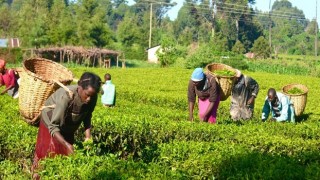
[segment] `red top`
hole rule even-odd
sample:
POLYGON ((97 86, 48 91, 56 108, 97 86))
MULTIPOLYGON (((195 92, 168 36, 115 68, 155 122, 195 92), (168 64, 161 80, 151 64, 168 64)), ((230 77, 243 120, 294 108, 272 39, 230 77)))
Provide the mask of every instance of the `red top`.
POLYGON ((13 87, 16 85, 15 82, 15 75, 13 70, 12 69, 10 70, 5 70, 7 71, 3 74, 0 74, 0 80, 1 78, 0 82, 2 82, 6 87, 6 88, 10 86, 14 86, 13 87))

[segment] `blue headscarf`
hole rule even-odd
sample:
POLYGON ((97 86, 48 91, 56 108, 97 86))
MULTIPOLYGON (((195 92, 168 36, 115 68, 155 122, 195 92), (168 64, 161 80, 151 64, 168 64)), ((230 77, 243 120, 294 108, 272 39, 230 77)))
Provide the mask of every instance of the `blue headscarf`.
POLYGON ((191 80, 194 81, 200 81, 204 79, 204 74, 202 68, 196 68, 193 72, 191 76, 191 80))

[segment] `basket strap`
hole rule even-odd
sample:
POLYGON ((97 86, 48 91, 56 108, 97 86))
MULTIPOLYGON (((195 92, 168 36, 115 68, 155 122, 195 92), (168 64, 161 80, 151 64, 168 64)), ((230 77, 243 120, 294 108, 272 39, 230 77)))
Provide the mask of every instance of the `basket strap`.
MULTIPOLYGON (((24 120, 28 123, 33 123, 37 121, 41 114, 41 112, 39 113, 31 120, 26 119, 24 120)), ((55 108, 56 106, 54 103, 53 105, 43 106, 38 110, 41 111, 46 108, 55 108)))
POLYGON ((220 84, 219 77, 216 77, 215 75, 215 80, 218 85, 220 86, 220 84))
POLYGON ((72 99, 73 97, 73 93, 70 89, 60 82, 56 80, 54 80, 52 81, 56 83, 69 93, 70 98, 72 99))
POLYGON ((56 104, 52 104, 54 105, 43 106, 40 108, 40 112, 41 111, 46 108, 52 108, 52 109, 56 107, 56 104))

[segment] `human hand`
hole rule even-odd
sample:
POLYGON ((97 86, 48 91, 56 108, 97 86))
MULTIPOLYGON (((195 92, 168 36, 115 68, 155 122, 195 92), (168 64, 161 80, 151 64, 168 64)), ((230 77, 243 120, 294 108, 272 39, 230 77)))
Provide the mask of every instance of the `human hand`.
POLYGON ((1 95, 4 95, 5 93, 6 92, 1 92, 0 96, 1 95))
POLYGON ((85 138, 85 141, 83 143, 85 149, 88 150, 92 148, 93 144, 93 139, 91 138, 85 138))
POLYGON ((271 118, 270 121, 272 122, 276 122, 276 118, 271 118))
POLYGON ((93 143, 93 139, 91 138, 85 138, 84 143, 85 144, 92 144, 93 143))
POLYGON ((65 142, 65 146, 67 150, 67 154, 70 155, 68 154, 73 154, 74 153, 74 149, 73 145, 72 145, 67 142, 65 142))
POLYGON ((255 97, 254 96, 250 96, 252 97, 248 99, 250 100, 247 101, 247 105, 252 105, 254 102, 255 97))
POLYGON ((193 115, 189 115, 189 119, 192 123, 194 120, 194 119, 193 115))
POLYGON ((207 122, 208 122, 209 117, 207 116, 209 115, 205 115, 202 120, 202 121, 207 122))

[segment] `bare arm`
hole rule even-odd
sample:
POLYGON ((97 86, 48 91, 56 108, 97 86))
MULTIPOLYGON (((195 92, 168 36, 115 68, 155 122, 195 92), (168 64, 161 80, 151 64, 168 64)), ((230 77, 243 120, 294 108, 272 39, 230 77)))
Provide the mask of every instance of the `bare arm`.
POLYGON ((74 151, 74 149, 72 145, 66 141, 59 131, 58 131, 56 132, 55 132, 53 137, 62 145, 67 149, 67 152, 68 154, 72 154, 74 151))
POLYGON ((9 90, 15 86, 13 85, 11 85, 9 86, 1 92, 1 95, 3 95, 9 90))
POLYGON ((194 120, 193 115, 193 113, 195 102, 196 97, 195 88, 192 82, 193 81, 189 81, 188 90, 188 94, 187 92, 188 97, 189 115, 189 120, 192 121, 194 120))
POLYGON ((189 120, 192 121, 194 120, 193 116, 194 104, 196 103, 192 102, 189 102, 189 120))
POLYGON ((253 79, 250 76, 248 79, 249 88, 250 88, 252 92, 251 96, 248 101, 247 104, 250 105, 254 104, 254 100, 257 96, 259 92, 259 86, 257 82, 253 79))
POLYGON ((9 83, 10 85, 5 89, 1 92, 1 95, 3 95, 9 90, 14 87, 15 87, 15 80, 14 71, 12 70, 8 70, 8 72, 7 72, 11 79, 9 83))
POLYGON ((85 130, 85 141, 92 139, 91 138, 91 128, 89 128, 85 130))

